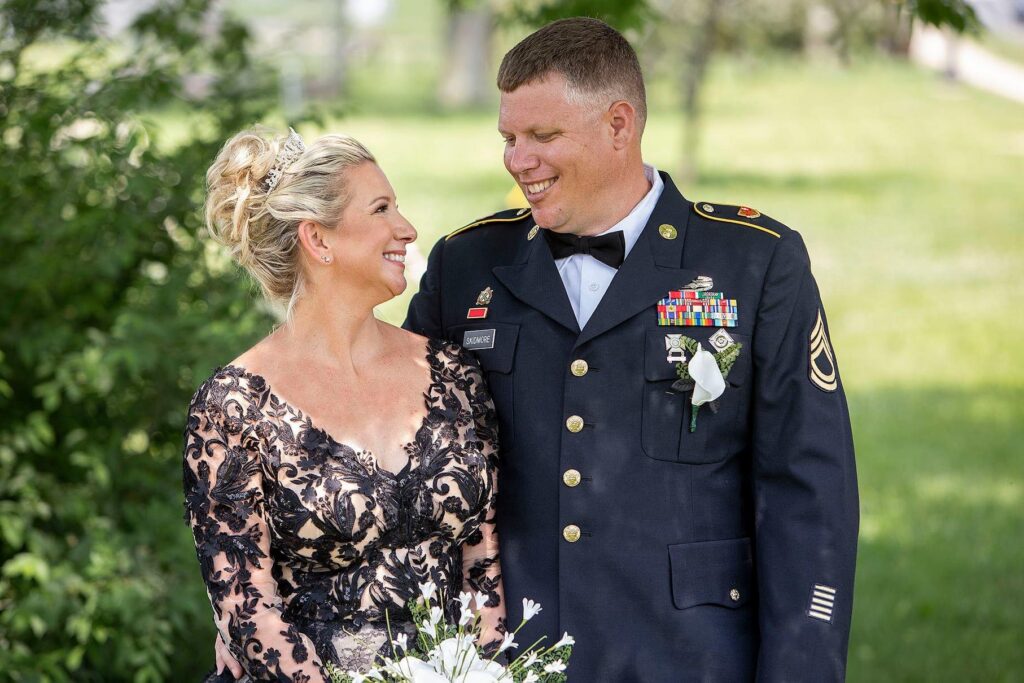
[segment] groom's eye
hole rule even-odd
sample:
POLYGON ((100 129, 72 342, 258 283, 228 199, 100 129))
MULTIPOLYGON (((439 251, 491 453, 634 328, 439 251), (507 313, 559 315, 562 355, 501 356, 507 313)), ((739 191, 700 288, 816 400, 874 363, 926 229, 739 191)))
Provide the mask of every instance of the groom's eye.
POLYGON ((537 141, 542 143, 547 142, 551 140, 555 137, 555 133, 536 133, 535 138, 537 141))

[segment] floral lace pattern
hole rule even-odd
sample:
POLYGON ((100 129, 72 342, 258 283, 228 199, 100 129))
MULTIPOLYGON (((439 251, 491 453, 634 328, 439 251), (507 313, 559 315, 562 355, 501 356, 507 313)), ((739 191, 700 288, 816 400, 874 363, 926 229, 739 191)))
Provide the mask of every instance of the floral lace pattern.
POLYGON ((403 446, 409 462, 398 474, 379 467, 373 454, 340 443, 274 394, 263 377, 232 365, 219 369, 200 386, 191 402, 185 434, 184 479, 186 518, 194 534, 199 562, 221 637, 252 679, 301 683, 325 680, 324 662, 352 662, 365 626, 408 623, 407 601, 419 595, 419 584, 431 581, 449 596, 449 618, 457 618, 454 598, 461 589, 488 594, 482 618, 500 630, 499 611, 503 612, 497 537, 494 526, 497 466, 497 425, 491 400, 478 365, 460 346, 430 339, 426 351, 431 380, 424 397, 426 412, 413 441, 403 446))

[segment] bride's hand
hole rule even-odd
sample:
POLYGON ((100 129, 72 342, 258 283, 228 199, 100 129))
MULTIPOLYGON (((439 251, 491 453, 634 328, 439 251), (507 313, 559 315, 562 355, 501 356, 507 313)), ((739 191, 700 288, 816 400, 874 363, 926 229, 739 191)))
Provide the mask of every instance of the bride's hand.
POLYGON ((230 652, 227 646, 218 635, 215 639, 215 647, 216 669, 218 674, 222 672, 225 667, 229 670, 235 679, 239 679, 243 677, 244 672, 241 666, 230 652))

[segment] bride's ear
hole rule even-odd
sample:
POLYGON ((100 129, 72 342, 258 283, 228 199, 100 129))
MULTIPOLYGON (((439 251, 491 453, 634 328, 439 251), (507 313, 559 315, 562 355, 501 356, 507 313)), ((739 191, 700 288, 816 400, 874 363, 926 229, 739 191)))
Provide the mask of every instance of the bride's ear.
POLYGON ((330 264, 333 259, 333 255, 330 246, 325 238, 327 230, 319 223, 309 220, 303 220, 298 227, 298 236, 302 250, 312 263, 325 264, 330 264))

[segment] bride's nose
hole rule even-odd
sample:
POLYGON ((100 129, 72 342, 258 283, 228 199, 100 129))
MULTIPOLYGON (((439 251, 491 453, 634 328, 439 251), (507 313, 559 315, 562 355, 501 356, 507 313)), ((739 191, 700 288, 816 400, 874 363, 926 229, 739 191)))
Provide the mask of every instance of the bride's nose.
POLYGON ((399 218, 394 227, 394 235, 397 240, 410 243, 416 240, 418 236, 416 229, 412 225, 406 218, 399 213, 399 218))

